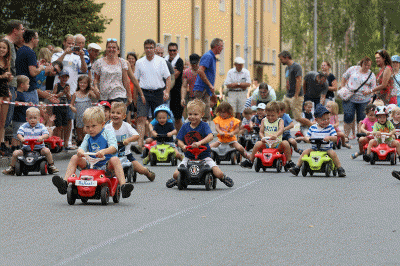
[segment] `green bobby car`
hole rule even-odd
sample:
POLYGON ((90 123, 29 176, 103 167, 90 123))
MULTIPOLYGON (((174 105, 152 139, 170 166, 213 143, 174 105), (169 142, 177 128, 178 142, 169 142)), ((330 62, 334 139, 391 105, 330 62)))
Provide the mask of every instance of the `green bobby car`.
POLYGON ((310 138, 310 143, 317 145, 317 151, 311 151, 309 155, 304 155, 302 159, 303 163, 301 170, 304 177, 306 176, 309 171, 311 177, 315 173, 325 173, 326 177, 329 177, 331 172, 335 177, 337 173, 337 168, 334 163, 331 157, 330 158, 326 151, 321 151, 320 148, 321 144, 328 144, 329 142, 324 141, 320 138, 310 138))
POLYGON ((172 167, 177 165, 177 160, 175 151, 173 147, 165 142, 169 137, 166 136, 168 135, 163 135, 159 134, 156 139, 157 140, 157 144, 150 149, 149 156, 150 166, 156 166, 158 162, 159 163, 171 163, 172 167))

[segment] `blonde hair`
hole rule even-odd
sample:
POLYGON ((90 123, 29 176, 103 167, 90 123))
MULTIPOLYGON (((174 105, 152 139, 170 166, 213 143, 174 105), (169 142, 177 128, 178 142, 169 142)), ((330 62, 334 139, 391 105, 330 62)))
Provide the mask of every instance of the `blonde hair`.
POLYGON ((280 112, 280 107, 278 103, 279 102, 274 101, 270 101, 266 106, 266 111, 270 111, 270 112, 272 111, 278 113, 280 112))
POLYGON ((380 99, 377 99, 372 103, 376 106, 385 106, 384 102, 380 99))
POLYGON ((98 123, 101 124, 105 122, 105 117, 104 108, 103 108, 99 106, 96 106, 86 109, 83 115, 83 119, 84 125, 93 121, 98 123))
POLYGON ((196 107, 200 109, 202 113, 204 113, 205 105, 205 103, 199 99, 195 99, 191 101, 190 101, 187 106, 187 108, 188 110, 193 108, 197 108, 196 107))
POLYGON ((53 51, 53 54, 56 53, 62 52, 64 50, 60 47, 55 47, 53 51))
POLYGON ((331 104, 331 114, 334 115, 338 115, 339 109, 339 107, 337 103, 333 101, 330 101, 326 104, 331 104))
POLYGON ((41 48, 39 51, 38 56, 39 60, 43 59, 47 62, 49 63, 51 62, 52 52, 47 48, 41 48))
POLYGON ((26 115, 32 114, 36 114, 40 115, 40 110, 38 108, 34 107, 31 107, 26 110, 26 115))
POLYGON ((127 110, 126 104, 122 102, 113 102, 111 106, 111 110, 116 109, 122 109, 123 113, 125 114, 127 110))
POLYGON ((399 113, 400 113, 400 107, 396 107, 392 109, 391 112, 391 116, 393 119, 394 114, 399 113))
POLYGON ((17 78, 17 87, 19 87, 23 84, 27 82, 29 82, 29 78, 27 76, 23 75, 19 75, 15 78, 17 78))
POLYGON ((311 105, 313 105, 313 102, 308 100, 304 102, 304 106, 311 105))

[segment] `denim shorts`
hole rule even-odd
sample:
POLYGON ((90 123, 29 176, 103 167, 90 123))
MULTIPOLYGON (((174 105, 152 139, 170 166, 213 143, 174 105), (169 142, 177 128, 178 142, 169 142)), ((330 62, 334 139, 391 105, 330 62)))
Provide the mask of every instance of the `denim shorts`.
POLYGON ((365 119, 366 114, 365 113, 365 109, 369 102, 361 103, 356 103, 349 101, 343 101, 342 103, 343 105, 344 117, 344 121, 347 125, 348 124, 352 123, 355 117, 356 112, 357 114, 357 123, 365 119))

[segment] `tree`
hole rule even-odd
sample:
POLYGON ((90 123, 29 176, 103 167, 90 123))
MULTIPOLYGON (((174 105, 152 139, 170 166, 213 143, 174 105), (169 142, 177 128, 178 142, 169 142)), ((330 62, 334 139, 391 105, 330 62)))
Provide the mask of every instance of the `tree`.
POLYGON ((37 0, 33 1, 15 0, 2 0, 0 6, 0 28, 4 28, 4 23, 11 19, 15 19, 22 20, 27 27, 37 30, 40 38, 40 47, 51 43, 61 47, 64 36, 69 33, 74 35, 80 33, 85 36, 88 42, 101 42, 101 37, 97 34, 105 31, 106 25, 110 24, 112 20, 107 18, 100 13, 104 3, 96 3, 92 0, 37 0))
MULTIPOLYGON (((397 22, 400 15, 400 7, 397 0, 318 0, 318 52, 319 64, 323 60, 336 61, 340 58, 345 60, 348 66, 356 63, 365 56, 373 57, 375 52, 385 46, 391 55, 396 52, 400 52, 399 36, 400 30, 400 23, 397 22)), ((282 0, 282 24, 283 42, 292 42, 293 51, 297 58, 302 58, 306 68, 311 69, 311 65, 313 57, 313 1, 300 0, 282 0)))

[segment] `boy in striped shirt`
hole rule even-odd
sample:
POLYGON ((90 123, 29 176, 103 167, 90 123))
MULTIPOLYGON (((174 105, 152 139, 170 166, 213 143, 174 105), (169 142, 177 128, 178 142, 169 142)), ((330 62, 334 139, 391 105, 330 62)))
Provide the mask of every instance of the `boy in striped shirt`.
MULTIPOLYGON (((319 150, 326 151, 333 161, 338 168, 338 173, 339 177, 346 177, 345 171, 342 167, 338 157, 336 153, 332 148, 332 142, 337 142, 337 134, 335 129, 330 123, 330 113, 324 105, 319 105, 314 112, 314 116, 317 123, 311 126, 308 131, 305 138, 308 143, 310 138, 323 138, 324 141, 329 141, 329 144, 322 144, 319 150)), ((297 176, 300 171, 301 166, 303 162, 301 158, 305 155, 309 155, 311 151, 317 150, 316 145, 312 145, 312 148, 304 150, 299 159, 296 166, 289 169, 291 173, 297 176)))
MULTIPOLYGON (((29 107, 26 112, 26 120, 28 121, 20 126, 17 132, 17 137, 22 144, 25 140, 32 139, 37 139, 38 142, 41 142, 49 137, 49 133, 47 129, 43 124, 39 123, 40 117, 40 112, 38 108, 34 107, 29 107)), ((54 165, 52 155, 49 149, 45 147, 44 143, 34 146, 34 150, 40 150, 40 154, 45 155, 49 166, 47 171, 51 174, 59 171, 54 165)), ((30 146, 26 145, 23 145, 22 149, 14 151, 12 157, 10 165, 7 169, 3 170, 3 174, 10 175, 15 175, 15 165, 17 161, 17 156, 23 156, 24 152, 30 151, 30 146)))

